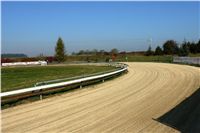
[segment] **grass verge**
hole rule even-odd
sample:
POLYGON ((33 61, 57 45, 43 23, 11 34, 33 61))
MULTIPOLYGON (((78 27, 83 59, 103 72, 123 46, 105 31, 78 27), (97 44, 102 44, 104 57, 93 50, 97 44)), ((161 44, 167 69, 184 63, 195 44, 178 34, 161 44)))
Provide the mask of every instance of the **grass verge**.
POLYGON ((14 99, 5 102, 1 104, 1 109, 5 109, 11 107, 18 106, 16 105, 24 104, 32 102, 39 100, 40 100, 40 95, 41 94, 43 99, 49 98, 53 96, 56 96, 61 95, 65 93, 73 91, 87 88, 87 86, 91 85, 95 85, 99 84, 103 82, 102 80, 109 81, 107 80, 111 80, 121 75, 126 74, 124 73, 118 73, 120 74, 116 74, 112 76, 111 76, 101 79, 99 79, 95 80, 82 83, 81 82, 81 86, 84 88, 79 88, 80 86, 80 84, 76 84, 64 87, 62 87, 56 90, 49 90, 42 92, 38 92, 41 93, 40 94, 37 94, 37 93, 34 95, 29 97, 21 98, 16 98, 13 100, 14 99))
POLYGON ((105 71, 113 70, 117 69, 115 67, 107 66, 98 66, 80 65, 67 65, 63 66, 45 66, 17 67, 6 67, 1 69, 2 84, 1 89, 2 92, 10 91, 24 88, 29 87, 33 87, 35 83, 40 82, 57 79, 66 78, 77 76, 85 75, 102 72, 105 71))

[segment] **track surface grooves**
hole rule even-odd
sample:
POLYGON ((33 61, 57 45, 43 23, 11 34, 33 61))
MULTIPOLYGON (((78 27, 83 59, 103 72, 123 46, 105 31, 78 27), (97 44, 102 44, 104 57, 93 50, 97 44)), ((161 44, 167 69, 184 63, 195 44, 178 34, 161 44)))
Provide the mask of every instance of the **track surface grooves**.
POLYGON ((2 111, 2 132, 13 132, 17 133, 30 132, 54 132, 83 132, 81 133, 89 132, 93 133, 104 132, 135 132, 179 132, 152 119, 161 116, 177 105, 200 87, 200 69, 192 66, 170 64, 158 63, 128 63, 129 67, 129 73, 118 78, 104 83, 68 93, 39 101, 22 105, 7 109, 2 111))

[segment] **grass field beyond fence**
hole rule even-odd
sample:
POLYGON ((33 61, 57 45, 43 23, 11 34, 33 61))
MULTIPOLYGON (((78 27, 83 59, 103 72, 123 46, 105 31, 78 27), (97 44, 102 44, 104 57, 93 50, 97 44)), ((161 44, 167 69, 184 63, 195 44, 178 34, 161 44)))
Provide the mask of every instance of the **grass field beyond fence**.
POLYGON ((2 68, 1 73, 2 78, 1 87, 1 91, 4 92, 8 91, 15 90, 28 87, 33 87, 35 83, 40 82, 57 79, 78 76, 90 74, 107 71, 116 69, 115 67, 107 66, 98 66, 78 65, 70 65, 68 66, 44 66, 24 67, 12 67, 2 68))
MULTIPOLYGON (((159 56, 153 56, 137 55, 130 55, 126 54, 128 55, 118 55, 115 57, 115 61, 120 62, 127 62, 125 61, 132 62, 158 62, 171 63, 173 60, 173 56, 169 55, 159 56)), ((112 56, 110 55, 104 55, 106 56, 98 55, 81 55, 79 56, 68 56, 67 58, 67 62, 79 61, 98 62, 105 62, 109 60, 110 59, 112 59, 112 56)))

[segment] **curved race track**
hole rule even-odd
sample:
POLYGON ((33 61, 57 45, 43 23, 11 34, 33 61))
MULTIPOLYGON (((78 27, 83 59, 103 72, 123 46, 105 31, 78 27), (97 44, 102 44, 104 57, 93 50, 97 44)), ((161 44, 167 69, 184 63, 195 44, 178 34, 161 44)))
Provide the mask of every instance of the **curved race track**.
POLYGON ((174 107, 200 87, 200 70, 199 68, 183 65, 179 65, 159 63, 128 63, 129 67, 129 72, 126 74, 113 80, 108 81, 104 83, 71 92, 61 95, 35 102, 17 106, 12 108, 6 109, 2 111, 2 132, 21 132, 19 133, 28 132, 54 132, 85 132, 97 133, 100 132, 144 132, 178 132, 178 131, 156 121, 153 119, 160 117, 174 107))

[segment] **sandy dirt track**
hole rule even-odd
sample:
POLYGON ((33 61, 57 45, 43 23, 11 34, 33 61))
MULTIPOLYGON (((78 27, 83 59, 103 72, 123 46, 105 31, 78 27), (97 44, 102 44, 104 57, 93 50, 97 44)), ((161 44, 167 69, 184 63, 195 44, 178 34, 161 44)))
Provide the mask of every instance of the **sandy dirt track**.
POLYGON ((140 132, 151 132, 155 133, 166 132, 179 132, 179 131, 169 127, 154 120, 154 118, 157 118, 161 116, 177 105, 199 88, 200 84, 200 69, 192 66, 170 64, 158 63, 128 63, 129 67, 129 73, 112 80, 100 84, 71 92, 50 98, 26 104, 3 110, 1 115, 2 119, 2 132, 12 132, 16 133, 31 132, 54 132, 79 132, 84 133, 88 132, 92 133, 107 132, 112 132, 116 133, 127 132, 135 133, 140 132))

